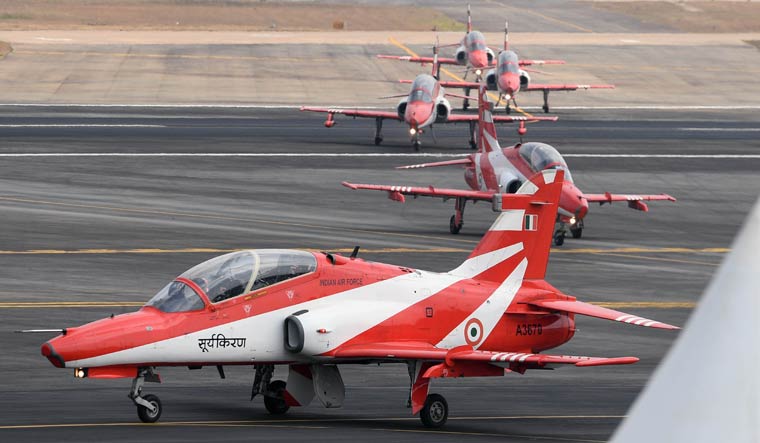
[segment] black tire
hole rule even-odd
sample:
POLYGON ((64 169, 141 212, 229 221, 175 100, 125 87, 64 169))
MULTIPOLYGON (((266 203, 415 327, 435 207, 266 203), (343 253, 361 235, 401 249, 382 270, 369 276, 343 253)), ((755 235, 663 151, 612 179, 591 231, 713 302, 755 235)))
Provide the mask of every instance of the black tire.
POLYGON ((510 106, 506 106, 505 109, 507 115, 511 114, 511 108, 510 106))
POLYGON ((380 145, 382 143, 383 139, 382 137, 375 137, 374 142, 375 145, 380 145))
POLYGON ((468 101, 464 101, 463 103, 462 110, 465 111, 467 110, 469 106, 469 102, 468 101))
POLYGON ((450 233, 453 234, 458 234, 460 231, 462 227, 462 223, 461 222, 458 226, 455 222, 456 216, 452 215, 450 219, 450 233))
POLYGON ((420 418, 424 426, 430 428, 440 428, 446 423, 448 415, 448 404, 444 397, 438 394, 431 394, 427 396, 424 406, 420 412, 420 418))
POLYGON ((473 140, 472 139, 469 143, 470 148, 473 150, 477 149, 477 143, 473 140))
POLYGON ((264 403, 268 412, 273 415, 281 415, 286 413, 290 407, 286 402, 283 394, 286 388, 286 382, 279 380, 271 382, 268 386, 268 392, 264 397, 264 403))
POLYGON ((564 234, 556 234, 554 237, 554 244, 557 246, 561 246, 564 244, 565 236, 564 234))
POLYGON ((414 150, 416 151, 420 151, 421 143, 419 141, 415 141, 413 144, 414 150))
POLYGON ((582 237, 582 228, 572 229, 571 227, 570 231, 574 239, 578 239, 582 237))
POLYGON ((547 106, 543 106, 543 109, 544 113, 549 113, 549 107, 547 106))
POLYGON ((137 404, 137 410, 138 416, 142 422, 147 423, 154 423, 159 420, 162 413, 162 405, 160 399, 154 395, 150 394, 143 397, 142 398, 156 407, 155 412, 152 412, 144 406, 137 404))

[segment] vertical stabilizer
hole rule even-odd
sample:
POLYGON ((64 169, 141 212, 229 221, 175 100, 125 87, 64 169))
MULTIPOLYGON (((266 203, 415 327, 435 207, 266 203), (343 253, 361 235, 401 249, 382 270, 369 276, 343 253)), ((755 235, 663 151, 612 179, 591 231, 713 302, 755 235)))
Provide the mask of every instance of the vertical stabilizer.
POLYGON ((508 21, 505 21, 504 41, 503 48, 505 51, 509 50, 509 46, 508 27, 508 21))
POLYGON ((436 38, 436 42, 433 48, 433 52, 434 56, 433 57, 432 72, 431 74, 435 79, 440 80, 440 74, 439 51, 439 41, 437 36, 436 38))
POLYGON ((468 15, 467 22, 467 33, 473 32, 472 31, 472 27, 471 12, 471 8, 470 4, 468 4, 467 9, 467 17, 468 15))
POLYGON ((497 137, 495 126, 493 120, 492 111, 493 105, 488 99, 486 85, 479 86, 478 97, 478 152, 485 153, 497 150, 501 150, 497 137))
POLYGON ((498 261, 502 251, 510 248, 521 247, 523 256, 528 260, 524 279, 544 279, 564 177, 564 171, 560 169, 549 169, 536 174, 520 188, 516 194, 497 194, 494 198, 494 206, 501 210, 501 213, 465 262, 452 273, 459 271, 465 272, 470 267, 478 265, 489 270, 475 278, 493 281, 503 281, 512 271, 502 266, 483 267, 481 261, 498 261))

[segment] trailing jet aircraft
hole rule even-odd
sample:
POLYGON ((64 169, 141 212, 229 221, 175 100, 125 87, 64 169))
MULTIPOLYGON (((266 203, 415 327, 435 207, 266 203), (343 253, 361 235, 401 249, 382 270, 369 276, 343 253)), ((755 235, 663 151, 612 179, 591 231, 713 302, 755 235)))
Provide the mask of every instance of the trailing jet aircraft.
MULTIPOLYGON (((445 97, 465 97, 445 92, 444 87, 461 85, 457 82, 439 82, 439 68, 436 45, 434 49, 433 68, 431 74, 419 74, 411 83, 411 89, 408 95, 385 97, 392 98, 404 97, 397 106, 396 112, 352 109, 326 108, 302 106, 300 111, 327 113, 327 119, 324 124, 328 128, 335 126, 334 114, 340 114, 353 117, 372 118, 376 119, 376 128, 374 141, 377 146, 383 141, 382 131, 383 119, 402 121, 408 125, 412 143, 415 150, 419 150, 421 144, 420 136, 428 127, 432 128, 433 124, 454 123, 469 123, 470 145, 475 148, 474 133, 475 122, 477 121, 477 115, 452 114, 450 101, 445 97)), ((542 120, 557 121, 557 117, 526 117, 496 116, 493 121, 500 122, 519 122, 518 134, 522 137, 526 132, 525 122, 542 120)))
POLYGON ((498 200, 499 217, 466 260, 450 272, 438 273, 358 259, 355 251, 350 257, 293 250, 246 250, 220 256, 193 267, 163 288, 139 311, 106 318, 81 326, 56 331, 61 334, 43 344, 40 352, 56 367, 72 369, 77 378, 132 378, 130 397, 142 422, 156 422, 164 409, 159 397, 142 392, 145 382, 160 382, 157 366, 186 366, 191 369, 215 365, 223 378, 223 365, 254 365, 255 371, 252 395, 263 395, 266 409, 273 414, 284 414, 290 407, 308 405, 316 396, 325 407, 341 407, 346 393, 338 364, 405 363, 410 377, 409 405, 427 427, 441 427, 448 418, 448 404, 443 396, 428 391, 433 378, 495 376, 532 369, 546 369, 566 364, 582 367, 636 363, 636 357, 605 358, 543 354, 571 339, 575 331, 575 315, 584 315, 651 328, 678 329, 671 325, 578 301, 544 281, 552 234, 565 171, 552 169, 537 174, 516 193, 498 200), (272 380, 275 365, 288 365, 288 381, 272 380))
POLYGON ((658 200, 676 200, 668 194, 648 195, 612 194, 586 194, 579 190, 575 185, 565 160, 556 149, 547 144, 532 142, 505 148, 500 147, 493 122, 492 105, 487 99, 485 87, 480 85, 479 92, 478 151, 466 157, 454 160, 405 166, 399 169, 414 169, 444 166, 463 166, 465 170, 465 180, 471 190, 405 186, 343 183, 347 188, 386 191, 390 199, 404 203, 405 195, 437 197, 445 199, 455 199, 455 213, 451 216, 449 225, 451 234, 458 234, 463 225, 463 214, 467 201, 493 201, 505 193, 514 193, 534 174, 546 170, 561 169, 565 171, 558 217, 559 227, 554 235, 554 243, 559 246, 563 244, 568 228, 574 238, 580 238, 584 227, 584 219, 591 203, 605 204, 625 200, 630 208, 647 212, 649 207, 643 201, 658 200))

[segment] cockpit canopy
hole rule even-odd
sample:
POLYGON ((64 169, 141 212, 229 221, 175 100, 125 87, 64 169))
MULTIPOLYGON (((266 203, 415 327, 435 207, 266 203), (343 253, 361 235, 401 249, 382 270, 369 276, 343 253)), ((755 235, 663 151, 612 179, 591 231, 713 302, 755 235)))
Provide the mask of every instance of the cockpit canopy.
POLYGON ((516 53, 512 51, 506 51, 500 52, 498 59, 498 74, 500 75, 510 72, 508 73, 520 74, 519 59, 516 53))
POLYGON ((433 76, 426 74, 420 74, 415 79, 412 84, 411 92, 408 99, 409 103, 420 101, 426 103, 432 103, 433 99, 432 95, 436 85, 437 80, 433 76))
POLYGON ((484 35, 478 31, 472 31, 467 34, 466 41, 466 45, 469 51, 486 50, 485 39, 484 35))
POLYGON ((573 183, 573 181, 564 158, 559 153, 555 148, 547 144, 532 142, 523 144, 519 149, 520 155, 530 166, 534 172, 539 172, 546 169, 555 169, 562 168, 565 172, 565 180, 573 183))
MULTIPOLYGON (((316 258, 309 252, 294 250, 261 249, 236 252, 213 258, 194 267, 184 273, 180 277, 194 282, 211 302, 215 303, 285 281, 316 270, 316 258)), ((202 299, 191 287, 179 280, 172 282, 164 288, 146 304, 165 312, 180 312, 201 309, 205 306, 202 299)))

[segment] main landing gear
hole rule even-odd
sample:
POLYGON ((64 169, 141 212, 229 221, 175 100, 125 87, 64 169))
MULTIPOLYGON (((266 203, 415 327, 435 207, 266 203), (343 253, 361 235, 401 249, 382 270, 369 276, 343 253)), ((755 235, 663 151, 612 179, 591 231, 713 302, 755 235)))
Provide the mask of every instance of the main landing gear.
POLYGON ((274 371, 274 365, 265 365, 261 366, 255 366, 255 375, 251 393, 251 401, 258 394, 264 395, 264 405, 268 412, 273 415, 281 415, 286 413, 290 407, 287 403, 284 397, 287 382, 280 380, 271 381, 274 371))
POLYGON ((380 145, 383 140, 382 133, 383 118, 376 118, 376 130, 374 140, 375 145, 380 145))
MULTIPOLYGON (((462 110, 465 111, 469 108, 469 99, 465 98, 464 100, 463 98, 462 110)), ((470 88, 464 88, 464 96, 469 96, 470 92, 470 88)))
POLYGON ((477 149, 477 144, 476 140, 477 134, 477 129, 476 122, 470 121, 469 124, 469 129, 470 137, 469 142, 470 148, 474 150, 477 149))
POLYGON ((467 199, 461 197, 457 197, 455 203, 455 213, 450 219, 450 234, 458 234, 463 226, 463 215, 467 199))
POLYGON ((549 94, 549 90, 543 90, 543 94, 544 104, 542 110, 543 108, 544 113, 549 113, 549 105, 548 100, 549 94))
POLYGON ((577 239, 581 238, 584 225, 582 220, 578 220, 575 224, 570 227, 569 229, 573 238, 577 239))
POLYGON ((440 428, 446 423, 449 410, 447 401, 442 395, 436 394, 429 394, 426 399, 424 405, 420 412, 420 418, 424 426, 431 428, 440 428))
POLYGON ((128 396, 136 406, 138 416, 143 423, 154 423, 159 420, 162 413, 162 405, 160 399, 155 395, 150 394, 143 396, 141 394, 142 388, 145 382, 152 382, 161 383, 158 374, 154 373, 152 368, 139 368, 137 377, 133 379, 131 390, 128 396))

